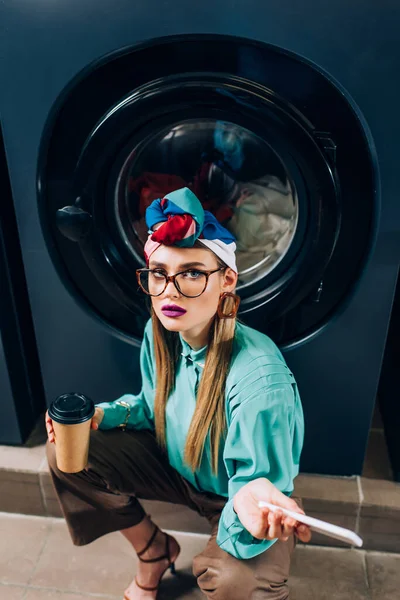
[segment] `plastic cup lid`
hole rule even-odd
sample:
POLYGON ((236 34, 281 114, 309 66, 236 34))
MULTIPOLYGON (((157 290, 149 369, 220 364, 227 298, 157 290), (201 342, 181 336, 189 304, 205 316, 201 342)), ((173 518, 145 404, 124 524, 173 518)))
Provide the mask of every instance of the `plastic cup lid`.
POLYGON ((91 419, 95 411, 95 407, 93 401, 82 394, 76 393, 67 393, 56 398, 51 404, 49 408, 48 413, 51 419, 59 423, 68 425, 71 424, 79 424, 91 419))

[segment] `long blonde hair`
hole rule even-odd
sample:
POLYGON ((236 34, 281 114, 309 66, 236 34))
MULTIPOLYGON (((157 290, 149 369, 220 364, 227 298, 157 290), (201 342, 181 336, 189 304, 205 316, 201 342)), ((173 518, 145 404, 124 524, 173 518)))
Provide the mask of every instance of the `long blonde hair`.
MULTIPOLYGON (((206 360, 197 393, 196 406, 186 439, 184 454, 184 460, 194 472, 199 468, 208 434, 210 434, 210 444, 212 468, 215 475, 218 471, 218 458, 221 441, 226 429, 225 406, 225 386, 230 364, 236 322, 236 318, 220 319, 216 313, 210 328, 206 360)), ((157 442, 162 448, 166 449, 166 406, 169 396, 174 389, 175 383, 176 366, 180 356, 181 345, 178 333, 166 330, 152 309, 152 318, 156 368, 156 388, 154 406, 155 427, 157 442)), ((231 309, 232 299, 228 297, 224 302, 223 310, 228 314, 231 309)), ((217 257, 218 266, 228 267, 217 257)), ((204 245, 198 245, 204 250, 204 245)))

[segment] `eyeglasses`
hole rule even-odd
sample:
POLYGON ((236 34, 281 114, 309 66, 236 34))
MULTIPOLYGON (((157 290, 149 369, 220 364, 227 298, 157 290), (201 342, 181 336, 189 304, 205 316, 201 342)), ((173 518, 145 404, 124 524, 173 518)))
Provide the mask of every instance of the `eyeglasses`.
POLYGON ((179 293, 186 297, 191 298, 200 296, 206 289, 210 275, 219 271, 227 269, 225 267, 221 267, 216 269, 208 271, 203 271, 192 269, 182 271, 170 276, 161 269, 147 269, 145 268, 136 270, 137 280, 140 287, 147 295, 154 296, 160 296, 165 290, 170 280, 174 284, 179 293))

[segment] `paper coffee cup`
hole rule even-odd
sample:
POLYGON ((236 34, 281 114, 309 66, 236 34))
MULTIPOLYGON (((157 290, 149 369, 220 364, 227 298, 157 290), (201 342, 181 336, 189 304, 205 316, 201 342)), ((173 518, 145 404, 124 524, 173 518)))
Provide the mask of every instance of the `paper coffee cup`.
POLYGON ((94 402, 82 394, 73 393, 69 393, 58 397, 51 404, 48 411, 49 417, 52 418, 55 437, 56 460, 58 469, 66 473, 76 473, 81 471, 87 466, 88 460, 91 420, 95 411, 94 402))

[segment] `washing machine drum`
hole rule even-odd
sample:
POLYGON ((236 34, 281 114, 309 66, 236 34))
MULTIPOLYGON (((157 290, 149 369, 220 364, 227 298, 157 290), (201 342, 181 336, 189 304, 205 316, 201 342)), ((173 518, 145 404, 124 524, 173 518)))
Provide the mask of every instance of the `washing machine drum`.
POLYGON ((158 41, 105 59, 77 77, 59 99, 43 135, 39 167, 39 204, 42 225, 54 263, 68 288, 86 309, 119 332, 140 341, 149 308, 136 283, 135 269, 144 266, 143 246, 148 236, 144 216, 149 203, 180 187, 190 187, 202 202, 237 238, 238 292, 241 297, 240 317, 247 323, 271 334, 283 345, 293 344, 316 332, 333 316, 355 285, 370 247, 373 225, 376 181, 368 141, 361 118, 350 98, 314 66, 282 50, 246 40, 209 36, 158 41))

